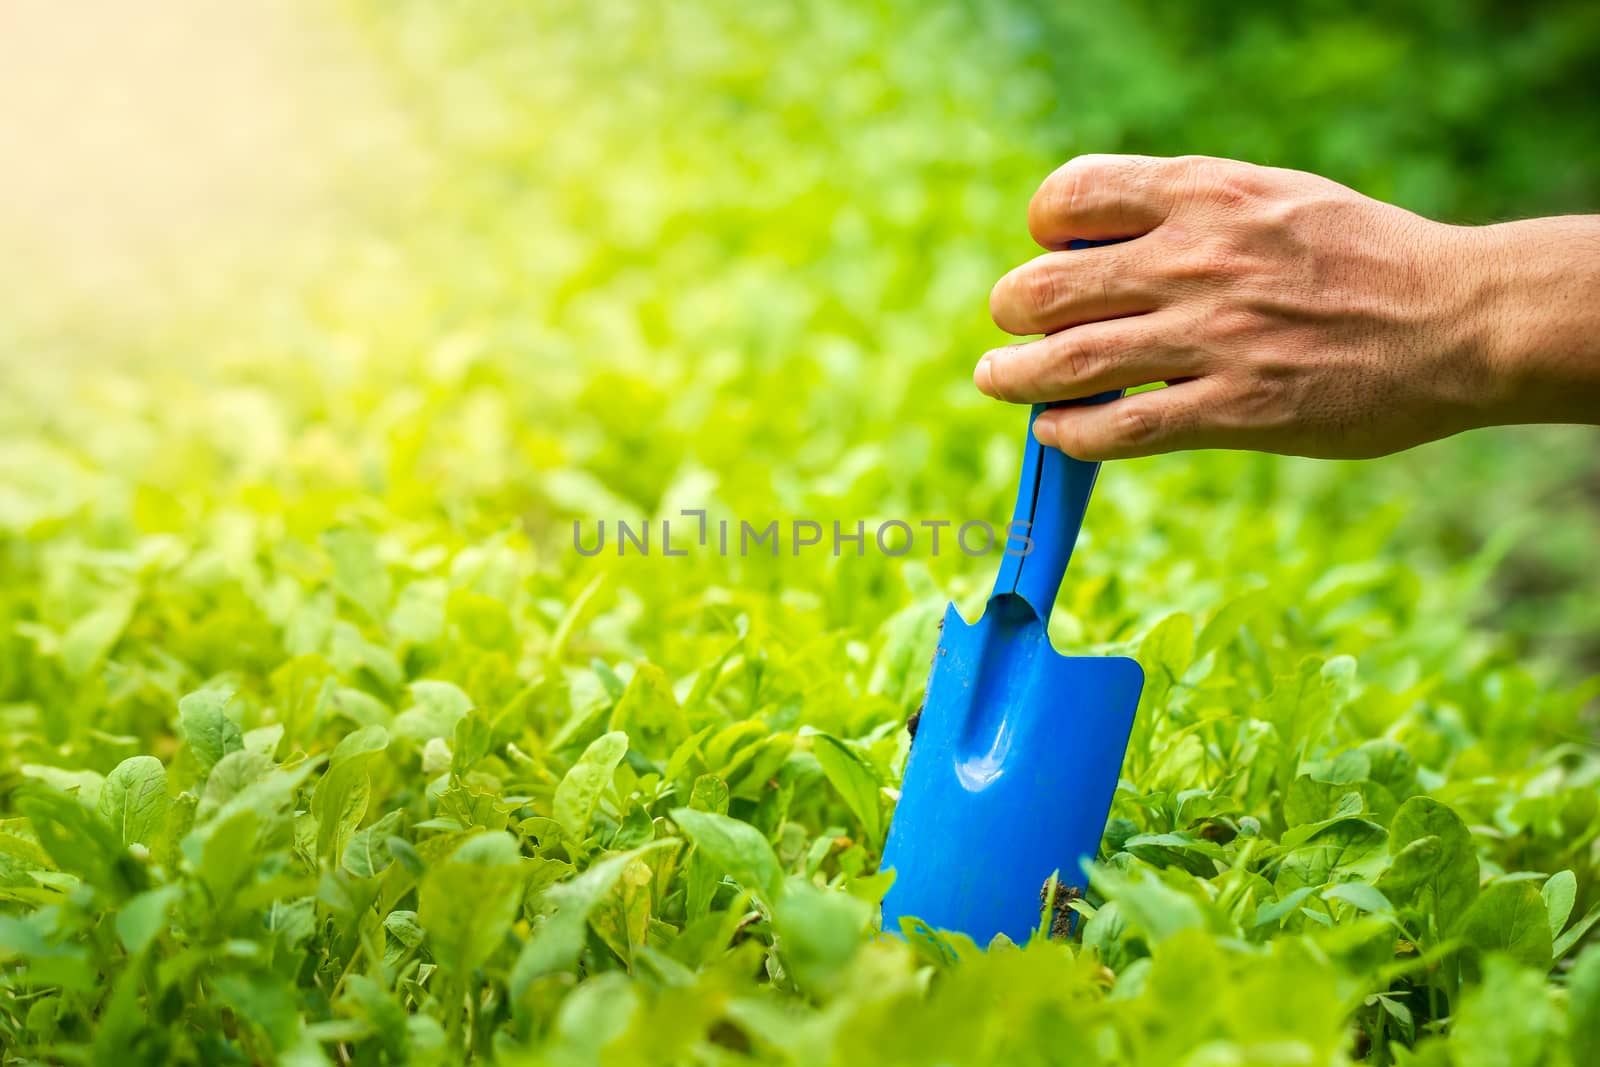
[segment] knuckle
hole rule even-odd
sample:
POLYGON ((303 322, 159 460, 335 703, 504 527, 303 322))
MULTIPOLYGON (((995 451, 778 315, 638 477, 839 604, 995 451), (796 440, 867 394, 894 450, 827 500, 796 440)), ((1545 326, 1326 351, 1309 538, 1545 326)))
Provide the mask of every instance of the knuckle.
POLYGON ((1028 222, 1030 234, 1041 244, 1051 248, 1060 242, 1063 228, 1085 208, 1094 165, 1089 161, 1092 157, 1079 156, 1061 165, 1044 180, 1029 203, 1028 222))
POLYGON ((1093 196, 1107 187, 1115 158, 1107 155, 1082 155, 1071 160, 1059 170, 1058 192, 1067 206, 1072 207, 1088 203, 1093 196))
POLYGON ((1097 341, 1079 338, 1063 342, 1057 350, 1055 362, 1056 377, 1064 384, 1077 384, 1091 378, 1102 362, 1103 345, 1097 341))
POLYGON ((1079 164, 1079 160, 1073 160, 1059 168, 1042 184, 1030 207, 1030 226, 1036 236, 1056 223, 1071 218, 1084 203, 1089 187, 1088 167, 1079 164))
POLYGON ((1211 157, 1199 155, 1184 155, 1171 158, 1165 163, 1166 176, 1170 179, 1180 181, 1192 189, 1201 188, 1208 182, 1217 160, 1211 157))
POLYGON ((1227 343, 1235 343, 1254 334, 1259 324, 1259 314, 1242 303, 1232 300, 1219 302, 1204 313, 1201 322, 1201 333, 1207 338, 1227 343))
POLYGON ((1232 241, 1224 237, 1213 235, 1191 241, 1170 260, 1170 270, 1180 279, 1194 281, 1205 281, 1214 280, 1234 273, 1239 266, 1240 256, 1232 241))
POLYGON ((1033 317, 1049 313, 1057 306, 1061 295, 1061 286, 1055 271, 1044 265, 1040 264, 1024 272, 1020 278, 1020 297, 1024 311, 1033 317))
POLYGON ((1189 187, 1191 199, 1208 206, 1230 211, 1243 209, 1251 205, 1262 193, 1262 184, 1258 174, 1259 168, 1251 164, 1205 156, 1184 156, 1176 160, 1189 187))
POLYGON ((1144 405, 1130 405, 1117 412, 1112 424, 1112 434, 1118 445, 1137 447, 1151 442, 1160 434, 1162 427, 1162 418, 1155 412, 1144 405))
POLYGON ((1236 390, 1234 397, 1234 408, 1242 416, 1249 427, 1272 427, 1284 421, 1289 402, 1288 391, 1283 384, 1261 377, 1252 377, 1236 390))
POLYGON ((1251 206, 1261 193, 1260 184, 1251 167, 1243 165, 1235 165, 1216 169, 1211 176, 1209 189, 1211 201, 1220 207, 1231 210, 1239 210, 1251 206))
POLYGON ((1090 153, 1077 155, 1058 167, 1053 177, 1061 181, 1066 188, 1090 189, 1099 184, 1099 178, 1121 158, 1115 155, 1099 153, 1090 153))
POLYGON ((1276 380, 1267 375, 1249 374, 1234 378, 1222 404, 1219 422, 1236 431, 1250 433, 1269 432, 1290 429, 1296 423, 1297 413, 1294 392, 1289 383, 1276 380))
POLYGON ((1292 234, 1303 220, 1314 211, 1314 204, 1303 198, 1291 195, 1280 195, 1271 198, 1263 197, 1256 203, 1253 213, 1260 228, 1276 237, 1292 234))

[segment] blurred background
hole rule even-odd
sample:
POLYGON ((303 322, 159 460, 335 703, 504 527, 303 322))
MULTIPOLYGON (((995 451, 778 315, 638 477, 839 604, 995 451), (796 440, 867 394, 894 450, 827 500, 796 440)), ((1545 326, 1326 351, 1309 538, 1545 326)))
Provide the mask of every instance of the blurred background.
MULTIPOLYGON (((593 650, 693 668, 741 614, 773 654, 819 664, 823 699, 849 704, 862 685, 921 673, 876 655, 886 620, 946 596, 982 597, 993 563, 949 554, 934 558, 582 559, 571 551, 571 521, 675 515, 683 505, 752 521, 1007 518, 1025 418, 974 393, 969 368, 998 337, 985 307, 991 281, 1031 253, 1023 209, 1041 177, 1077 152, 1203 153, 1312 170, 1433 217, 1463 222, 1600 209, 1600 7, 1586 2, 1309 3, 1279 6, 821 0, 809 4, 375 1, 313 4, 9 0, 0 11, 0 523, 11 618, 64 633, 106 604, 135 603, 88 635, 141 650, 61 690, 60 702, 130 730, 186 686, 216 674, 267 675, 328 527, 372 530, 386 563, 425 576, 464 546, 513 546, 533 615, 549 626, 599 571, 608 583, 593 650)), ((1317 604, 1317 626, 1284 637, 1323 653, 1360 650, 1364 671, 1402 690, 1421 677, 1476 678, 1502 663, 1563 686, 1600 672, 1600 432, 1549 427, 1474 433, 1382 461, 1331 464, 1216 452, 1121 463, 1107 469, 1057 638, 1066 644, 1127 642, 1174 610, 1201 614, 1259 584, 1317 604)), ((3 646, 14 723, 46 687, 38 629, 3 646)))

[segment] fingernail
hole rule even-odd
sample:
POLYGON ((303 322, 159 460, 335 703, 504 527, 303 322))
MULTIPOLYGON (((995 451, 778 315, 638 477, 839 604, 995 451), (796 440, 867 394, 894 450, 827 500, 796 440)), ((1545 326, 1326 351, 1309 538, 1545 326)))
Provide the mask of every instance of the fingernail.
POLYGON ((1054 419, 1035 419, 1034 426, 1034 435, 1041 444, 1047 447, 1058 448, 1057 435, 1057 430, 1054 419))
POLYGON ((973 376, 974 382, 979 391, 988 396, 994 398, 999 398, 993 386, 992 373, 992 352, 986 352, 980 359, 975 367, 973 376))

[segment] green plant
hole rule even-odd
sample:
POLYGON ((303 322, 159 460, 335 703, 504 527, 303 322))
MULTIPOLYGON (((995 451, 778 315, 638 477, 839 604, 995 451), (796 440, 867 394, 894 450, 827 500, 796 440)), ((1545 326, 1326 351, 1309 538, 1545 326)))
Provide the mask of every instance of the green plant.
MULTIPOLYGON (((1044 170, 1077 148, 1148 147, 1183 136, 1182 88, 1298 55, 1275 20, 1233 22, 1216 68, 1195 68, 1137 6, 1045 25, 1010 7, 827 3, 807 14, 778 5, 443 5, 417 2, 358 12, 426 164, 410 202, 374 196, 302 271, 134 336, 84 322, 72 337, 11 336, 18 359, 0 411, 0 1061, 680 1063, 1589 1064, 1600 1049, 1600 757, 1592 737, 1593 599, 1559 587, 1593 558, 1594 506, 1571 492, 1595 439, 1560 430, 1479 435, 1364 467, 1219 453, 1108 466, 1056 617, 1058 645, 1135 653, 1150 680, 1077 938, 981 950, 957 937, 875 935, 876 864, 945 597, 975 612, 995 562, 954 553, 617 554, 574 551, 572 521, 678 519, 685 507, 735 521, 1005 520, 1024 420, 967 391, 969 361, 991 341, 981 294, 1026 247, 1019 208, 1044 170), (1521 500, 1534 520, 1489 529, 1521 500)), ((1262 150, 1339 154, 1323 122, 1352 85, 1410 75, 1331 65, 1307 97, 1259 119, 1262 150)), ((1427 140, 1367 165, 1394 179, 1455 157, 1427 140)), ((1418 205, 1450 212, 1481 190, 1441 176, 1418 205)), ((1329 60, 1365 21, 1349 14, 1305 46, 1329 60)), ((1424 27, 1395 48, 1436 49, 1424 27)))

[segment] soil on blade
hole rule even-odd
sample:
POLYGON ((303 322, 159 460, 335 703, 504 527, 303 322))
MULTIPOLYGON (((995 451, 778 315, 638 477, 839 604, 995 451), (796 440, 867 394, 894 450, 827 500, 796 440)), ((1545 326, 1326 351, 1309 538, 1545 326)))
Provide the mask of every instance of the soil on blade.
POLYGON ((1067 939, 1073 935, 1075 913, 1071 908, 1071 903, 1082 898, 1082 890, 1078 887, 1060 883, 1053 874, 1041 887, 1039 898, 1041 907, 1050 907, 1049 936, 1053 939, 1067 939))

